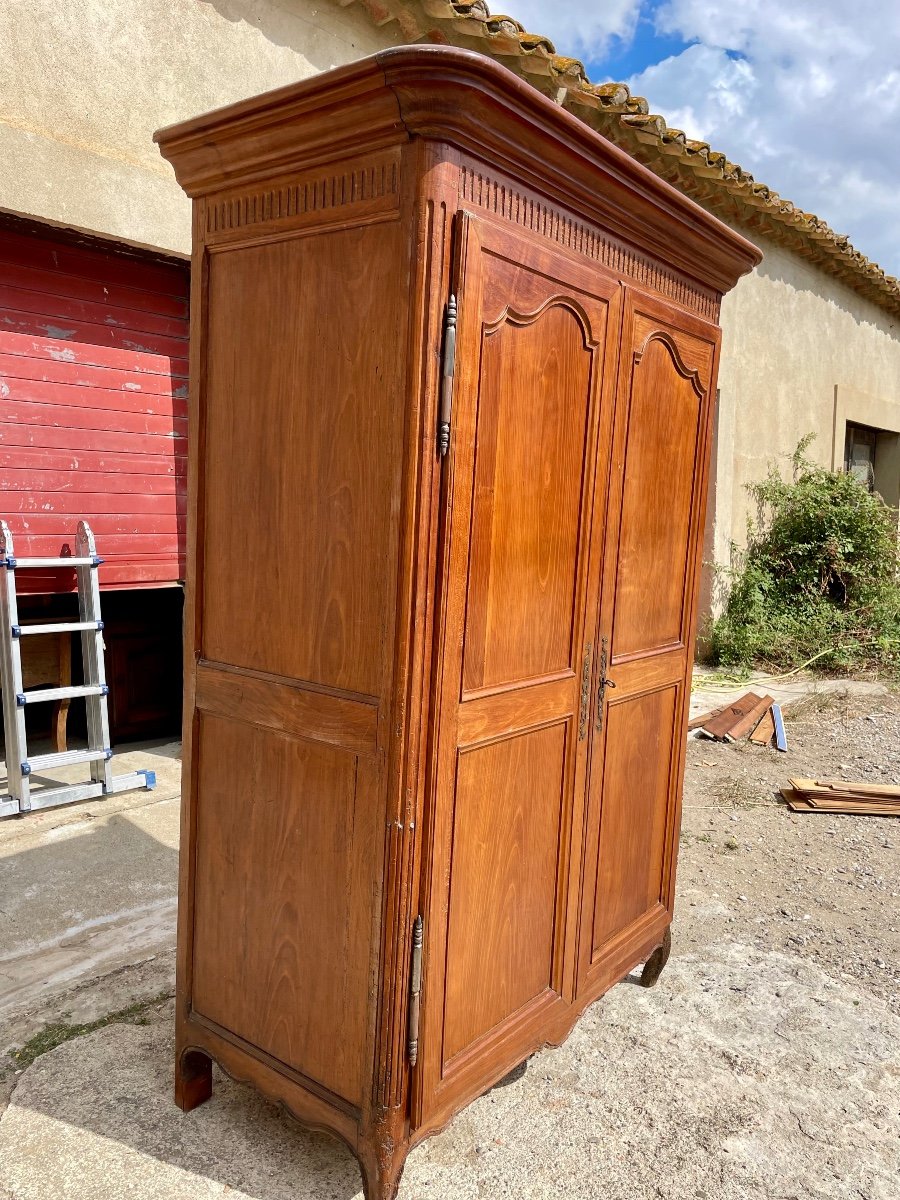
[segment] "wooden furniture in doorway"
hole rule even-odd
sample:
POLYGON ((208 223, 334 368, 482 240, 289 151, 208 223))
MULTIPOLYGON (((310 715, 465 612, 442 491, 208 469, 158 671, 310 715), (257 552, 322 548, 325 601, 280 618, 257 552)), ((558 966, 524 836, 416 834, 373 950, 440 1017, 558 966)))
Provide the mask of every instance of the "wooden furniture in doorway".
POLYGON ((368 1200, 394 1196, 407 1150, 544 1043, 563 1040, 584 1007, 641 962, 651 983, 667 956, 722 293, 760 258, 755 248, 503 68, 467 51, 404 47, 161 132, 156 137, 194 203, 185 775, 180 895, 176 1096, 186 1110, 210 1096, 212 1058, 311 1124, 341 1136, 360 1157, 368 1200))
MULTIPOLYGON (((26 690, 43 687, 70 687, 72 683, 71 661, 72 657, 71 634, 50 632, 22 640, 22 665, 23 685, 26 690)), ((52 703, 49 733, 54 751, 60 753, 67 750, 67 725, 71 699, 63 698, 52 703)), ((21 620, 22 625, 41 623, 39 617, 21 620)))

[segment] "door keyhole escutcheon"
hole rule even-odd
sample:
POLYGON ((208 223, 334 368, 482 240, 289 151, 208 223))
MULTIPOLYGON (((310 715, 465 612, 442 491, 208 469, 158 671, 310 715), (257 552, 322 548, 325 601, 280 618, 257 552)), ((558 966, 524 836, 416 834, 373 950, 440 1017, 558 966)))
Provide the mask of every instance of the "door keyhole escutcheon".
POLYGON ((616 683, 607 677, 608 655, 608 639, 604 636, 601 640, 600 665, 600 676, 598 684, 596 711, 596 723, 595 727, 598 733, 602 730, 604 701, 607 689, 615 689, 616 683))

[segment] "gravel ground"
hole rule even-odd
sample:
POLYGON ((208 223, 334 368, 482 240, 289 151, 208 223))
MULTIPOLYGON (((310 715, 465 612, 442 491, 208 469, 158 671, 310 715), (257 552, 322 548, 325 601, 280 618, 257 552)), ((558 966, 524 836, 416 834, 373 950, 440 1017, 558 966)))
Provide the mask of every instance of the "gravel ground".
POLYGON ((900 1012, 900 818, 791 813, 776 794, 789 775, 900 784, 900 699, 892 695, 873 699, 814 695, 785 710, 789 749, 786 754, 745 743, 728 744, 691 737, 688 747, 677 897, 677 943, 685 952, 723 941, 740 940, 759 949, 776 949, 812 960, 836 979, 853 979, 900 1012))

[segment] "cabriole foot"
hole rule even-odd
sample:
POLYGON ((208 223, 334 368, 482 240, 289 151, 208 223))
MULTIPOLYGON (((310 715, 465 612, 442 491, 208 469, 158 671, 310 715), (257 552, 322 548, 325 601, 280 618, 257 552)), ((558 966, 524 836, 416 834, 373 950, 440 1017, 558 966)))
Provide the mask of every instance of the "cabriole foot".
POLYGON ((382 1109, 381 1114, 373 1122, 368 1134, 361 1143, 357 1152, 362 1172, 365 1200, 395 1200, 403 1171, 408 1150, 408 1140, 400 1108, 382 1109))

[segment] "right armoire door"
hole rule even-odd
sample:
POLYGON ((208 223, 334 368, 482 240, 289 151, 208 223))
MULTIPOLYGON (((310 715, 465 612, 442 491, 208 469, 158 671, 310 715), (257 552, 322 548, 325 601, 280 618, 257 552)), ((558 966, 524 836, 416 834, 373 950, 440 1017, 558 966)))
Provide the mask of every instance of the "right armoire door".
POLYGON ((647 947, 668 922, 672 904, 683 763, 685 715, 689 689, 712 411, 711 389, 719 336, 716 328, 666 303, 630 290, 624 308, 601 589, 597 623, 581 917, 578 944, 578 993, 599 993, 629 969, 639 946, 647 947))

